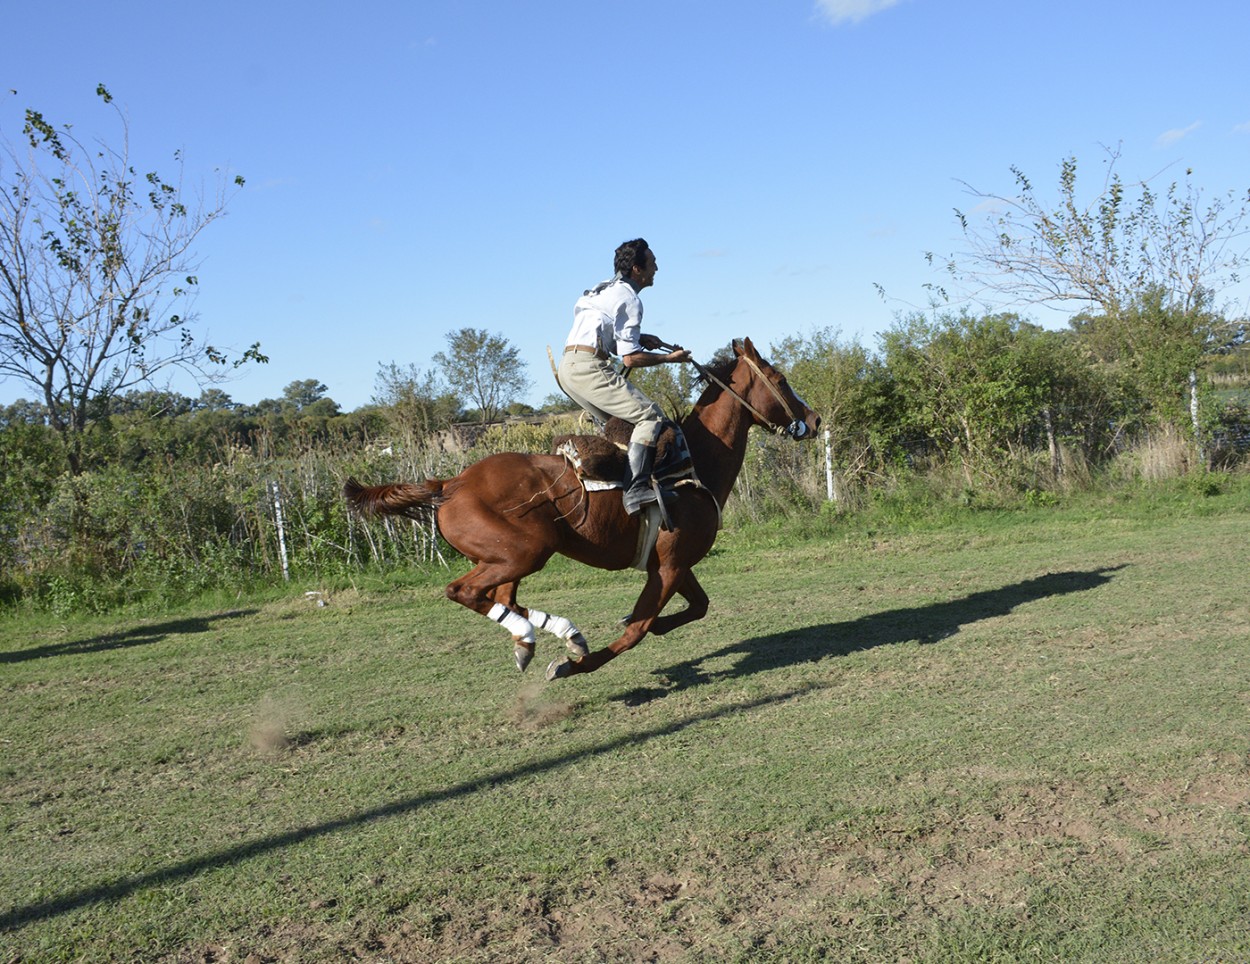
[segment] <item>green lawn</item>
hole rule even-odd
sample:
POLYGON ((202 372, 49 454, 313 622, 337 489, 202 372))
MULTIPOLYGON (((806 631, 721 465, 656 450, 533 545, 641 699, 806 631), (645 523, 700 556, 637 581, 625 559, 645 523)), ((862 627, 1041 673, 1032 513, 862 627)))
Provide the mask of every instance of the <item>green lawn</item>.
MULTIPOLYGON (((0 620, 0 961, 551 961, 1242 960, 1250 958, 1250 501, 1244 484, 1205 498, 1180 489, 1017 513, 969 511, 952 525, 868 528, 853 521, 725 533, 699 574, 713 601, 707 619, 642 645, 591 676, 543 684, 541 668, 561 647, 545 636, 529 676, 518 676, 504 632, 442 598, 446 573, 368 589, 293 584, 289 599, 172 613, 160 619, 0 620), (307 588, 326 592, 324 608, 304 599, 307 588)), ((641 586, 640 573, 602 573, 558 561, 522 586, 521 600, 573 618, 597 647, 610 641, 641 586)))

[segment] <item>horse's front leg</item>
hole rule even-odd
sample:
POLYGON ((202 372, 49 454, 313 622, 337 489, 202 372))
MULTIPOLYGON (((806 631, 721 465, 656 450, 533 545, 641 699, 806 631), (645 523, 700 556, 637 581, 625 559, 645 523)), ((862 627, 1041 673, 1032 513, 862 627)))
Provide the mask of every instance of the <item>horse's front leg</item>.
POLYGON ((681 612, 656 616, 649 629, 649 633, 655 635, 663 635, 683 625, 703 618, 709 609, 709 598, 692 571, 687 571, 684 580, 676 587, 676 593, 686 601, 687 605, 681 612))
POLYGON ((684 580, 689 570, 674 571, 659 569, 651 572, 640 596, 633 609, 633 614, 622 635, 607 647, 589 653, 583 658, 575 662, 559 656, 548 665, 545 678, 552 680, 578 674, 592 672, 634 646, 648 633, 658 614, 684 580))

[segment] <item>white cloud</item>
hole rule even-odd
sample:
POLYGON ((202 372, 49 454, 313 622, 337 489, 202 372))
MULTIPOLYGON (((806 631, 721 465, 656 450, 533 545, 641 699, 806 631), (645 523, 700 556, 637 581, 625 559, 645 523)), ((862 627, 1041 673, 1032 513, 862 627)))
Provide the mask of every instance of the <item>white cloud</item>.
POLYGON ((1202 121, 1197 121, 1184 128, 1173 129, 1163 132, 1156 140, 1156 147, 1167 147, 1180 141, 1198 129, 1201 125, 1202 121))
POLYGON ((983 215, 992 216, 1001 214, 1009 210, 1010 206, 1008 200, 995 197, 990 197, 982 200, 969 209, 966 213, 972 215, 983 215))
POLYGON ((1234 126, 1233 131, 1236 133, 1250 133, 1250 121, 1234 126))
POLYGON ((873 15, 896 5, 900 0, 816 0, 817 10, 831 23, 835 25, 847 22, 857 23, 873 15))

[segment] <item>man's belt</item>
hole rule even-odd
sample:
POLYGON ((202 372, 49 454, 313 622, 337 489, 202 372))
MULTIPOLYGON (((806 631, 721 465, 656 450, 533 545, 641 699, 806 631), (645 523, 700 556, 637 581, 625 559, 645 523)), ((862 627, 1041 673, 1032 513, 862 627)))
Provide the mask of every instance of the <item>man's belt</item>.
POLYGON ((564 353, 577 352, 592 354, 596 358, 603 361, 607 361, 610 357, 606 351, 596 347, 581 345, 569 345, 564 348, 564 353))

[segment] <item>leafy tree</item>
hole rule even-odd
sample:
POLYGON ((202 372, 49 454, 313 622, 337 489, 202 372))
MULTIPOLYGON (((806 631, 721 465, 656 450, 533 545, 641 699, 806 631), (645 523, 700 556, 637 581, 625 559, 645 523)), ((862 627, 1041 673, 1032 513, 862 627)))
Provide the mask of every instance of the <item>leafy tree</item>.
POLYGON ((238 407, 229 394, 218 388, 205 388, 194 404, 194 409, 198 412, 212 412, 221 411, 225 412, 233 410, 238 407))
POLYGON ((47 424, 47 412, 45 407, 40 403, 21 398, 10 405, 0 407, 0 428, 15 424, 43 425, 47 424))
POLYGON ((336 424, 339 420, 340 410, 338 403, 328 397, 322 397, 302 407, 294 417, 295 425, 304 438, 323 440, 336 434, 336 424))
MULTIPOLYGON (((1111 150, 1101 189, 1088 204, 1079 196, 1076 158, 1065 158, 1060 167, 1057 202, 1044 201, 1021 169, 1013 168, 1017 190, 1008 196, 968 189, 988 215, 975 221, 957 211, 969 250, 946 260, 947 271, 974 297, 994 296, 1015 304, 1077 304, 1101 312, 1104 333, 1119 346, 1121 360, 1136 367, 1148 379, 1166 378, 1170 395, 1179 403, 1199 356, 1235 336, 1234 328, 1222 320, 1216 302, 1223 291, 1240 281, 1240 272, 1250 261, 1250 193, 1229 192, 1206 203, 1187 169, 1184 182, 1173 181, 1160 193, 1146 180, 1128 188, 1115 170, 1119 152, 1111 150)), ((1142 393, 1159 401, 1159 384, 1144 384, 1142 393)), ((1158 408, 1173 413, 1184 406, 1173 404, 1158 408)))
POLYGON ((113 395, 108 401, 108 411, 109 415, 136 413, 152 418, 177 416, 191 411, 194 404, 192 400, 176 392, 158 389, 130 390, 123 394, 113 395))
POLYGON ((697 373, 690 365, 658 365, 646 368, 626 369, 626 375, 650 398, 657 403, 669 418, 679 422, 690 411, 697 389, 702 389, 697 380, 697 373))
MULTIPOLYGON (((112 107, 121 125, 118 147, 84 144, 67 125, 56 126, 34 110, 25 110, 23 149, 5 140, 0 163, 0 374, 31 387, 46 407, 50 424, 63 440, 65 459, 72 475, 83 469, 83 437, 92 419, 107 411, 109 399, 170 369, 182 369, 207 382, 221 377, 230 366, 264 359, 256 343, 232 363, 221 349, 197 340, 192 331, 194 316, 174 310, 189 301, 198 281, 193 246, 203 231, 222 216, 231 192, 223 180, 212 197, 192 197, 181 187, 181 154, 173 155, 180 176, 171 183, 154 171, 139 176, 129 155, 127 123, 120 109, 112 107)), ((104 104, 112 105, 112 97, 101 84, 96 91, 104 104)), ((233 178, 233 190, 242 188, 242 177, 233 178)))
POLYGON ((46 425, 39 404, 21 400, 0 410, 0 603, 8 595, 16 574, 26 563, 25 531, 42 515, 63 464, 53 431, 46 425))
POLYGON ((789 336, 770 348, 770 359, 784 371, 795 390, 820 415, 839 463, 849 470, 865 468, 872 437, 876 433, 880 375, 877 360, 859 342, 841 343, 838 331, 824 327, 806 336, 789 336))
POLYGON ((561 392, 554 392, 548 394, 543 400, 540 408, 541 412, 552 414, 579 411, 579 406, 566 395, 561 392))
POLYGON ((340 414, 339 404, 325 395, 328 387, 318 379, 303 379, 287 383, 280 398, 265 398, 251 406, 237 407, 228 413, 228 419, 206 419, 203 424, 223 427, 232 435, 248 439, 269 453, 283 452, 306 445, 311 439, 324 439, 329 436, 334 421, 340 414))
POLYGON ((1235 331, 1214 313, 1206 311, 1201 297, 1188 313, 1169 303, 1165 291, 1152 287, 1114 315, 1081 313, 1070 322, 1092 362, 1106 371, 1126 399, 1122 417, 1157 424, 1183 425, 1188 417, 1183 390, 1192 372, 1196 374, 1205 357, 1227 350, 1229 337, 1235 331))
POLYGON ((343 437, 363 443, 385 435, 387 431, 387 420, 381 409, 375 405, 366 405, 341 415, 334 420, 335 428, 342 433, 343 437))
POLYGON ((411 364, 402 368, 394 362, 380 366, 375 381, 374 403, 384 408, 390 431, 405 437, 422 439, 449 425, 457 418, 461 408, 461 401, 450 389, 443 385, 432 370, 423 374, 417 366, 411 364))
POLYGON ((315 379, 306 379, 291 382, 284 388, 282 400, 283 408, 289 411, 299 412, 311 406, 324 398, 328 389, 326 385, 315 379))
POLYGON ((282 414, 286 407, 285 399, 264 398, 258 401, 251 409, 255 414, 267 416, 278 416, 282 414))
POLYGON ((483 423, 495 421, 506 408, 530 387, 525 360, 520 359, 519 350, 501 335, 467 327, 447 333, 448 350, 434 355, 433 360, 441 369, 447 383, 458 387, 470 401, 477 402, 478 416, 483 423))
POLYGON ((959 459, 969 487, 981 476, 1000 483, 1011 466, 1006 456, 1017 450, 1031 449, 1044 437, 1055 450, 1054 410, 1061 404, 1055 390, 1066 374, 1061 342, 1051 334, 1010 314, 976 317, 966 314, 929 319, 921 313, 898 321, 881 336, 884 358, 901 404, 903 426, 921 434, 947 455, 959 459))

